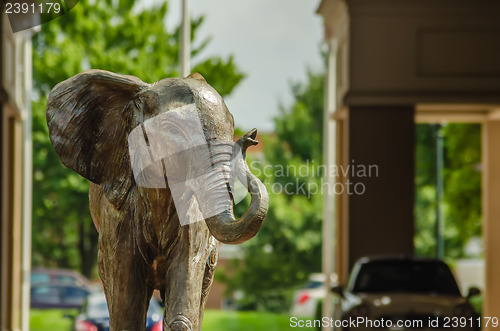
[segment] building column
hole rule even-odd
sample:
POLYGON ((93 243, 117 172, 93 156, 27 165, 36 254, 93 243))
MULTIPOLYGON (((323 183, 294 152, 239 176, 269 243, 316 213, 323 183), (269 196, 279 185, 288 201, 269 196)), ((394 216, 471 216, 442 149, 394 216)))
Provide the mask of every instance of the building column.
MULTIPOLYGON (((483 128, 483 190, 483 229, 485 272, 485 286, 483 306, 483 316, 488 317, 499 317, 500 307, 500 266, 499 262, 500 252, 500 240, 497 239, 500 232, 500 155, 499 151, 500 141, 500 121, 490 121, 484 121, 483 128)), ((489 327, 482 330, 494 330, 490 323, 489 327)))
POLYGON ((2 109, 2 162, 1 187, 2 191, 1 230, 1 288, 0 292, 1 322, 1 330, 21 330, 21 281, 22 277, 21 270, 21 260, 22 244, 21 240, 22 210, 22 194, 21 190, 22 180, 21 174, 18 170, 22 166, 21 122, 14 117, 9 116, 8 106, 4 105, 2 109))
POLYGON ((0 130, 0 246, 0 329, 11 331, 29 330, 30 279, 31 249, 31 155, 32 151, 31 136, 31 37, 39 28, 34 28, 13 34, 6 13, 0 13, 0 109, 1 113, 0 130))
POLYGON ((350 269, 359 257, 381 255, 413 255, 414 219, 414 166, 415 137, 414 106, 349 106, 348 125, 349 156, 343 170, 348 172, 349 179, 344 186, 348 201, 347 247, 348 253, 347 261, 350 269))
MULTIPOLYGON (((335 254, 335 270, 337 274, 339 284, 346 284, 349 271, 349 265, 348 258, 349 254, 348 239, 348 226, 349 222, 348 207, 348 196, 345 194, 336 194, 335 197, 335 254)), ((336 123, 336 165, 338 169, 346 168, 349 159, 348 136, 348 112, 345 108, 341 108, 334 116, 336 123)), ((343 171, 338 171, 336 181, 336 186, 339 183, 345 183, 348 179, 347 173, 344 175, 343 171)))

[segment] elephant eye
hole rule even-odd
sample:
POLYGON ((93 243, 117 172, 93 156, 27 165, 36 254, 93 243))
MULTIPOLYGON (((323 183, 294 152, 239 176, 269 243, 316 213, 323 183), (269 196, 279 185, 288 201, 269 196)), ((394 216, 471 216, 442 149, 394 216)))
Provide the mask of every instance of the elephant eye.
POLYGON ((171 135, 177 136, 181 135, 181 132, 177 127, 173 126, 169 126, 167 129, 168 134, 171 135))

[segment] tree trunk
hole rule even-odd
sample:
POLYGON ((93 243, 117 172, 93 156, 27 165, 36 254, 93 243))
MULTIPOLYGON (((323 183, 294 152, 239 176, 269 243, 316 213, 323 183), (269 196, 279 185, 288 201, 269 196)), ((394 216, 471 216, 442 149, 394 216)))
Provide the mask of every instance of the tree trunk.
POLYGON ((78 246, 80 258, 80 269, 82 274, 89 279, 92 278, 92 272, 97 262, 97 257, 98 235, 97 231, 92 224, 90 220, 86 218, 82 218, 79 223, 79 239, 78 246))

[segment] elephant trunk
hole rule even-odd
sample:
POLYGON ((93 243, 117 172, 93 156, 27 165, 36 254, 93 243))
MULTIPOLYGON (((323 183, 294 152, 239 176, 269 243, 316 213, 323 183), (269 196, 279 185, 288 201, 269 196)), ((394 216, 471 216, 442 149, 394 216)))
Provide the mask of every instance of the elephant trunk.
MULTIPOLYGON (((249 169, 245 159, 245 152, 248 147, 257 143, 254 139, 256 135, 256 130, 254 129, 241 138, 235 145, 236 149, 233 153, 238 155, 241 150, 242 156, 234 158, 235 164, 233 171, 242 183, 247 185, 247 189, 251 196, 251 201, 249 206, 245 213, 238 219, 235 218, 232 206, 232 202, 221 212, 213 216, 206 218, 205 221, 212 235, 221 242, 227 244, 240 244, 250 239, 256 235, 260 228, 267 214, 269 203, 269 199, 267 191, 264 185, 249 169)), ((228 185, 219 185, 219 190, 214 190, 212 196, 217 198, 217 191, 224 189, 227 191, 228 185)))

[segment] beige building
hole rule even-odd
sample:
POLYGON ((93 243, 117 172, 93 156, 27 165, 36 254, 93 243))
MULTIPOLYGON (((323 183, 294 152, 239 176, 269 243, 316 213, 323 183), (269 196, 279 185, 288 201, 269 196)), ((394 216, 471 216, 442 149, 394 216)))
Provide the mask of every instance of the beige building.
MULTIPOLYGON (((349 178, 353 183, 362 182, 368 188, 363 195, 339 195, 336 200, 335 218, 335 251, 334 264, 341 281, 345 281, 348 271, 356 259, 364 255, 385 254, 413 254, 414 220, 414 185, 415 123, 465 122, 482 124, 483 132, 483 230, 485 266, 484 316, 500 316, 500 241, 497 237, 500 232, 500 22, 500 2, 491 0, 478 1, 470 0, 322 0, 317 12, 324 18, 325 39, 329 46, 328 117, 330 121, 331 148, 338 164, 346 166, 355 160, 357 164, 378 165, 379 175, 366 178, 349 178)), ((325 271, 332 271, 327 262, 325 271)))
POLYGON ((0 260, 0 275, 1 279, 0 298, 0 330, 29 330, 29 289, 31 238, 31 122, 30 102, 31 80, 31 43, 30 39, 34 31, 33 29, 13 34, 6 13, 0 13, 0 30, 1 46, 0 55, 1 71, 0 100, 1 106, 0 129, 1 140, 0 149, 0 199, 1 203, 0 260))

